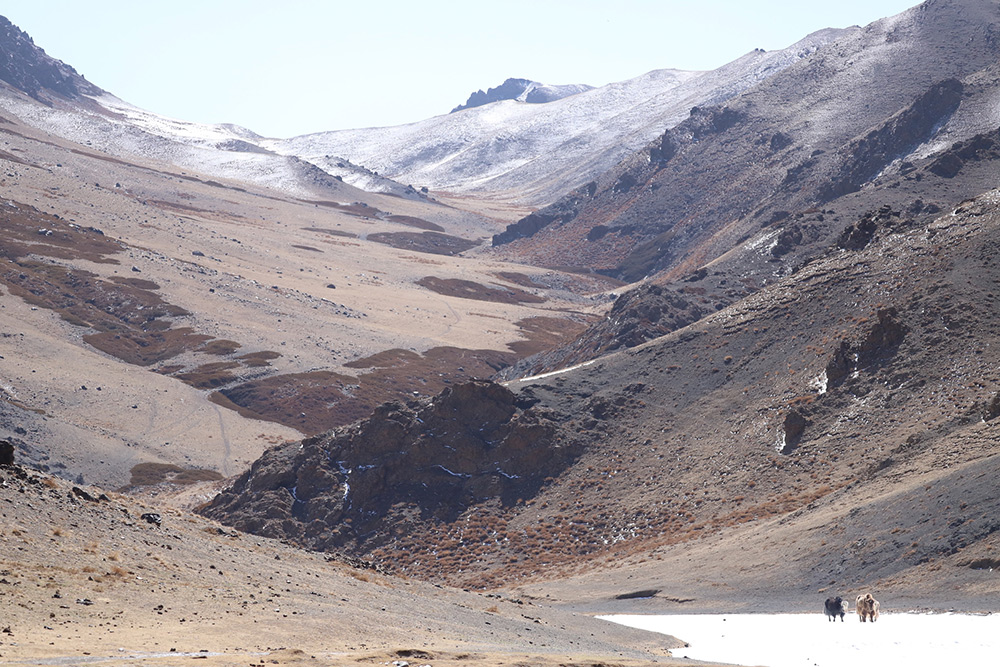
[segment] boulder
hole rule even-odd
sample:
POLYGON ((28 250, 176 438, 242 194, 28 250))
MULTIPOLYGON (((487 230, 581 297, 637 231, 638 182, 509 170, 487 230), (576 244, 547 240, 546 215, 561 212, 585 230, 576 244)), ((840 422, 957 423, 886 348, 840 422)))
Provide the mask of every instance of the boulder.
POLYGON ((13 466, 15 463, 15 454, 14 456, 15 449, 13 444, 6 440, 0 440, 0 465, 5 466, 13 466))

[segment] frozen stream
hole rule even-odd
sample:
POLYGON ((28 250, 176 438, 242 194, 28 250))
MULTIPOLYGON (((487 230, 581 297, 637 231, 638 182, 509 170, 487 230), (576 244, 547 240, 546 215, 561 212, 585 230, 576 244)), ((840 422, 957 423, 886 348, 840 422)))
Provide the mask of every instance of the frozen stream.
POLYGON ((846 667, 852 665, 898 665, 908 667, 940 667, 944 665, 1000 665, 1000 614, 987 615, 883 613, 876 623, 861 623, 856 614, 851 613, 841 622, 828 622, 824 614, 650 615, 613 615, 600 618, 632 627, 670 634, 688 643, 690 647, 671 650, 673 656, 743 665, 765 665, 769 667, 846 667))

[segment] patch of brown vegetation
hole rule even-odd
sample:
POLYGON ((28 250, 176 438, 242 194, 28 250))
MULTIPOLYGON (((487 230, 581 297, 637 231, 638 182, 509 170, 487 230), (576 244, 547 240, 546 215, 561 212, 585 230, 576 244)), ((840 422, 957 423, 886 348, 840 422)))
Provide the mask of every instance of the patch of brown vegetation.
POLYGON ((544 316, 524 318, 517 323, 525 339, 511 343, 507 346, 519 357, 525 357, 554 348, 569 341, 574 340, 587 328, 587 323, 582 321, 544 316))
POLYGON ((384 217, 388 221, 393 222, 429 231, 444 232, 444 228, 438 224, 412 216, 402 215, 396 215, 395 214, 384 217))
POLYGON ((344 231, 326 228, 320 228, 310 227, 308 228, 303 228, 303 231, 307 231, 317 233, 348 238, 358 238, 357 234, 344 231))
MULTIPOLYGON (((119 262, 113 256, 124 249, 120 243, 95 229, 86 229, 14 202, 0 202, 0 220, 5 228, 0 240, 0 283, 6 286, 11 295, 19 297, 31 305, 58 313, 65 322, 94 331, 81 337, 91 346, 126 363, 148 367, 192 351, 217 357, 234 355, 241 347, 240 343, 199 333, 189 327, 176 327, 171 320, 187 316, 187 310, 162 300, 157 283, 142 278, 118 276, 105 279, 90 271, 75 269, 51 262, 46 259, 72 260, 79 259, 108 264, 119 262)), ((184 373, 184 365, 173 364, 157 370, 162 374, 175 374, 180 379, 200 389, 215 388, 236 379, 232 371, 240 367, 260 367, 280 355, 273 352, 255 352, 231 361, 204 364, 184 373)))
POLYGON ((166 483, 178 485, 188 485, 206 481, 217 481, 223 478, 221 474, 216 471, 198 468, 185 468, 172 464, 152 462, 146 462, 134 465, 131 469, 131 476, 129 484, 125 490, 146 486, 153 486, 166 483))
POLYGON ((137 278, 117 276, 113 276, 109 279, 115 283, 141 290, 150 291, 160 290, 160 286, 153 281, 137 278))
POLYGON ((376 217, 381 211, 362 202, 356 202, 349 204, 343 204, 338 202, 323 200, 301 200, 306 203, 333 209, 359 217, 370 218, 376 217))
MULTIPOLYGON (((433 348, 421 354, 399 348, 382 351, 368 357, 345 363, 346 368, 372 370, 354 377, 327 372, 281 375, 249 382, 211 394, 212 401, 246 416, 281 423, 309 434, 322 432, 367 416, 377 406, 389 400, 409 400, 415 395, 433 395, 452 385, 472 379, 490 377, 522 356, 565 342, 582 330, 583 324, 570 320, 541 316, 523 319, 517 323, 526 339, 508 344, 509 352, 483 349, 473 350, 445 346, 433 348)), ((262 352, 243 356, 240 360, 259 359, 275 353, 262 352)), ((191 380, 208 380, 212 374, 191 375, 191 380)))
POLYGON ((505 271, 496 273, 497 277, 508 282, 524 287, 537 289, 542 286, 532 278, 532 277, 522 273, 505 271))
POLYGON ((189 350, 194 349, 211 340, 211 336, 195 333, 193 329, 185 327, 163 331, 121 330, 119 334, 114 330, 85 335, 82 339, 95 348, 128 363, 140 366, 149 366, 177 356, 189 350))
POLYGON ((507 304, 528 303, 544 303, 544 298, 518 289, 489 287, 472 281, 461 279, 447 279, 431 276, 427 276, 416 281, 418 285, 445 296, 507 304))
POLYGON ((211 400, 226 407, 231 404, 239 407, 240 414, 253 418, 281 423, 297 429, 304 433, 314 433, 329 428, 328 424, 347 423, 364 417, 372 409, 368 403, 357 399, 353 394, 358 385, 355 378, 327 371, 278 375, 237 385, 212 394, 211 400), (221 397, 227 401, 220 402, 221 397))
POLYGON ((207 342, 196 351, 217 356, 226 356, 234 353, 243 346, 239 343, 231 340, 223 339, 214 339, 207 342))
POLYGON ((0 258, 6 263, 15 263, 31 255, 61 259, 86 259, 96 263, 117 264, 118 260, 111 257, 123 250, 116 242, 95 228, 85 228, 41 212, 31 206, 5 199, 0 199, 0 222, 3 226, 3 233, 0 237, 0 258))
POLYGON ((280 358, 282 354, 271 351, 261 351, 243 355, 238 358, 246 367, 263 367, 270 366, 269 361, 280 358))
POLYGON ((432 254, 452 256, 479 245, 477 242, 450 235, 432 231, 418 233, 414 232, 380 232, 367 235, 369 241, 380 243, 399 249, 432 254))
POLYGON ((468 350, 451 347, 440 347, 429 350, 422 355, 408 350, 391 349, 345 365, 351 368, 374 370, 355 377, 324 371, 274 376, 227 388, 213 395, 213 400, 221 405, 229 403, 240 408, 241 414, 290 426, 308 434, 317 433, 364 418, 377 406, 389 400, 409 400, 414 394, 433 395, 454 383, 477 377, 488 377, 513 360, 513 354, 491 350, 468 350))
POLYGON ((204 364, 190 371, 175 373, 174 377, 198 389, 214 389, 230 383, 238 378, 231 372, 242 367, 238 362, 229 361, 204 364))

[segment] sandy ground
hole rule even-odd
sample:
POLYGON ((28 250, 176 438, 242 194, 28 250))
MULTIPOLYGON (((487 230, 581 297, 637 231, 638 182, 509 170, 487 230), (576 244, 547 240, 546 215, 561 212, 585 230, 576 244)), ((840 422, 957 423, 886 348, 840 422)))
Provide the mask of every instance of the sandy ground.
MULTIPOLYGON (((63 480, 13 468, 0 468, 0 663, 34 665, 118 664, 165 665, 190 664, 195 658, 211 665, 321 665, 388 664, 401 659, 411 664, 550 665, 679 663, 667 657, 669 648, 681 645, 673 638, 628 628, 504 593, 475 593, 380 574, 270 540, 244 535, 184 512, 145 505, 129 497, 112 494, 105 500, 84 500, 63 480), (140 518, 149 511, 161 515, 159 527, 140 518)), ((81 489, 96 498, 100 488, 81 489)))

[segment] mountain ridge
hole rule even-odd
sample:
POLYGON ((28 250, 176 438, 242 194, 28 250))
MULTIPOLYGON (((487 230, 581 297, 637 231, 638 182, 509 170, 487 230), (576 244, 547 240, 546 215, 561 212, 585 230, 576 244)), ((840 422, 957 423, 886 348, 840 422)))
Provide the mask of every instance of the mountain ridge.
POLYGON ((0 16, 0 80, 40 102, 50 105, 61 98, 75 100, 87 95, 97 95, 104 92, 80 75, 70 66, 49 56, 35 45, 31 37, 10 22, 6 17, 0 16))
POLYGON ((528 105, 506 100, 401 126, 334 131, 265 142, 265 146, 276 152, 311 160, 326 154, 337 154, 391 177, 436 190, 536 205, 546 204, 611 167, 684 118, 693 105, 721 102, 769 77, 835 39, 844 31, 828 29, 813 33, 785 49, 770 52, 754 51, 711 72, 658 70, 541 105, 528 105))
POLYGON ((928 3, 853 32, 722 105, 693 108, 688 118, 607 172, 585 191, 578 191, 494 238, 494 244, 506 248, 498 254, 540 264, 592 267, 629 282, 658 274, 674 280, 712 262, 741 242, 766 233, 759 230, 795 212, 824 206, 839 196, 864 189, 877 176, 893 177, 909 158, 942 150, 949 144, 992 129, 989 111, 992 86, 996 86, 997 18, 995 3, 971 0, 959 8, 953 3, 928 3), (980 36, 977 48, 971 50, 957 45, 968 31, 980 36), (565 248, 560 256, 552 256, 552 247, 565 248), (948 97, 940 108, 931 100, 948 97))

